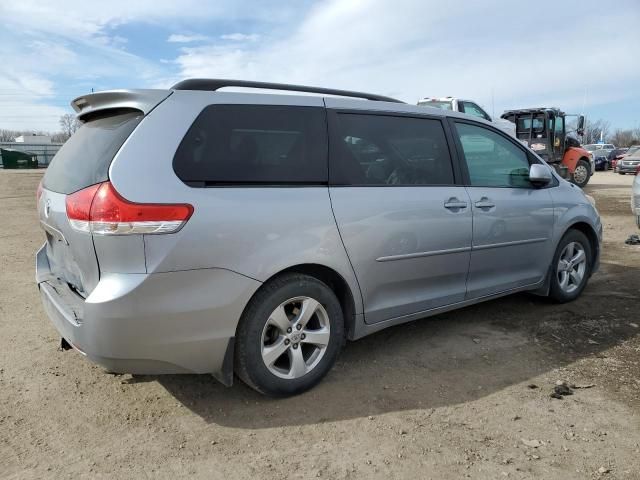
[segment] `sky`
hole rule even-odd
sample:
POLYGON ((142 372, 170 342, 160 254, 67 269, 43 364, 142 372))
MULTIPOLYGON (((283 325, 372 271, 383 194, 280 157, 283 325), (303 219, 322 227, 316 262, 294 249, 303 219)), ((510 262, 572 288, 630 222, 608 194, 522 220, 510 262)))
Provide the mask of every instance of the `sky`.
POLYGON ((0 0, 0 128, 57 131, 60 114, 71 113, 70 100, 91 91, 119 88, 168 88, 179 80, 192 77, 226 78, 290 83, 373 92, 414 103, 423 96, 453 96, 475 100, 497 117, 506 109, 551 105, 572 113, 585 113, 590 119, 606 119, 615 128, 640 128, 640 0, 595 1, 431 0, 325 0, 321 1, 223 0, 117 0, 101 1, 79 0, 0 0))

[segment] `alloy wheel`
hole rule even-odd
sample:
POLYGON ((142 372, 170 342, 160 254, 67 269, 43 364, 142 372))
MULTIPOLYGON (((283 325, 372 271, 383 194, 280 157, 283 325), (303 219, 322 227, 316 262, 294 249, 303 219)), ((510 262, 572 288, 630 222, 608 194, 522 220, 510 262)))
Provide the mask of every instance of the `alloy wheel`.
POLYGON ((586 270, 586 261, 587 259, 584 247, 579 242, 569 242, 563 249, 558 260, 557 271, 557 276, 559 285, 562 290, 567 293, 572 293, 581 286, 586 270))
POLYGON ((302 296, 287 300, 279 305, 270 315, 263 329, 261 340, 261 353, 264 364, 272 374, 285 379, 297 379, 308 373, 316 367, 326 352, 330 339, 330 324, 328 315, 324 307, 316 300, 310 297, 302 296))

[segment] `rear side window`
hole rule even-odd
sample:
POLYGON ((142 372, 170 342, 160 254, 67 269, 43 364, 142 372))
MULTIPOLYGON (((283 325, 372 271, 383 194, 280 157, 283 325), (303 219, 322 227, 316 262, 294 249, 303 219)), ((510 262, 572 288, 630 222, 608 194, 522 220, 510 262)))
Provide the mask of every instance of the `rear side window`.
POLYGON ((173 166, 175 172, 182 181, 194 187, 236 184, 327 184, 327 146, 326 123, 324 109, 316 107, 240 105, 211 105, 204 109, 187 132, 174 157, 173 166))
POLYGON ((123 144, 139 123, 143 116, 142 112, 135 110, 117 110, 103 113, 84 123, 61 148, 53 159, 44 176, 43 187, 54 192, 69 194, 94 184, 108 180, 108 169, 115 155, 123 144))
POLYGON ((331 140, 331 154, 330 175, 332 185, 448 185, 454 183, 454 179, 450 155, 442 123, 438 120, 383 115, 346 113, 337 115, 335 135, 331 140))

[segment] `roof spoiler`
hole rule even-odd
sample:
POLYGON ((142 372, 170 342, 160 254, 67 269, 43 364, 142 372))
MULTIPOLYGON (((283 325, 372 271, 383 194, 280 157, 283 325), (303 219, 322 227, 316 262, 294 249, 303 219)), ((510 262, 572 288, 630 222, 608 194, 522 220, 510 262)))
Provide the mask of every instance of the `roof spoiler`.
POLYGON ((142 111, 145 115, 173 93, 169 90, 151 89, 125 89, 121 90, 113 90, 94 93, 89 94, 78 97, 70 103, 77 115, 78 119, 82 120, 88 114, 104 110, 120 108, 128 108, 142 111))

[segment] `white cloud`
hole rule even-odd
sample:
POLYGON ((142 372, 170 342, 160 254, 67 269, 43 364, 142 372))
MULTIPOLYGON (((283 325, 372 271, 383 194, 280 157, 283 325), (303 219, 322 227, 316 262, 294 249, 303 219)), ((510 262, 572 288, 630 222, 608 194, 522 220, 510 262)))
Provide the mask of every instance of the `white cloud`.
POLYGON ((257 41, 260 37, 259 35, 255 34, 231 33, 233 34, 229 34, 221 35, 220 38, 224 40, 237 41, 257 41))
POLYGON ((637 97, 637 84, 640 79, 640 64, 632 60, 631 46, 640 44, 640 8, 633 2, 611 4, 606 10, 593 5, 537 4, 533 10, 520 2, 450 2, 397 0, 393 2, 356 0, 352 1, 333 0, 316 5, 296 28, 280 36, 271 35, 261 42, 240 44, 214 44, 185 48, 176 60, 183 77, 224 77, 286 82, 370 91, 398 97, 413 104, 419 97, 452 95, 474 98, 487 105, 494 93, 497 113, 508 107, 522 107, 553 103, 561 108, 574 109, 581 108, 585 89, 589 91, 588 102, 594 104, 637 97))
MULTIPOLYGON (((203 31, 201 36, 197 30, 223 21, 226 25, 248 22, 272 25, 285 24, 306 8, 306 2, 284 5, 277 0, 257 0, 250 3, 225 0, 206 2, 199 0, 111 0, 107 2, 88 2, 84 0, 59 0, 52 2, 37 0, 0 1, 0 18, 4 19, 0 33, 0 64, 4 65, 0 73, 0 128, 17 128, 17 109, 22 109, 19 128, 33 127, 54 130, 58 128, 56 115, 69 111, 68 103, 72 98, 93 88, 146 87, 154 85, 165 87, 173 81, 172 71, 176 65, 173 60, 166 62, 147 59, 131 53, 137 46, 118 33, 120 26, 138 24, 143 32, 146 25, 180 31, 184 25, 189 25, 188 31, 193 35, 178 34, 169 40, 193 41, 197 38, 211 38, 203 31)), ((212 36, 218 39, 219 31, 212 36)))
POLYGON ((603 9, 598 1, 564 2, 541 1, 533 8, 520 2, 489 0, 482 2, 419 0, 325 0, 310 6, 310 2, 249 1, 221 0, 212 3, 195 0, 112 0, 108 2, 24 0, 0 3, 0 15, 3 19, 0 41, 0 125, 7 128, 8 112, 17 116, 23 108, 25 122, 30 119, 37 128, 57 128, 56 114, 68 111, 68 100, 93 88, 168 86, 180 78, 210 76, 285 82, 368 91, 395 96, 412 103, 422 96, 465 96, 489 106, 494 93, 497 113, 506 108, 546 104, 574 110, 581 108, 587 90, 587 105, 638 100, 637 85, 640 80, 640 64, 634 60, 633 51, 640 42, 640 8, 635 0, 620 0, 603 9), (177 57, 161 50, 154 61, 135 54, 135 37, 124 38, 120 26, 135 24, 166 28, 167 41, 180 46, 177 57))
POLYGON ((192 35, 178 34, 171 34, 167 40, 170 43, 186 43, 199 42, 209 40, 208 36, 196 34, 192 35))

